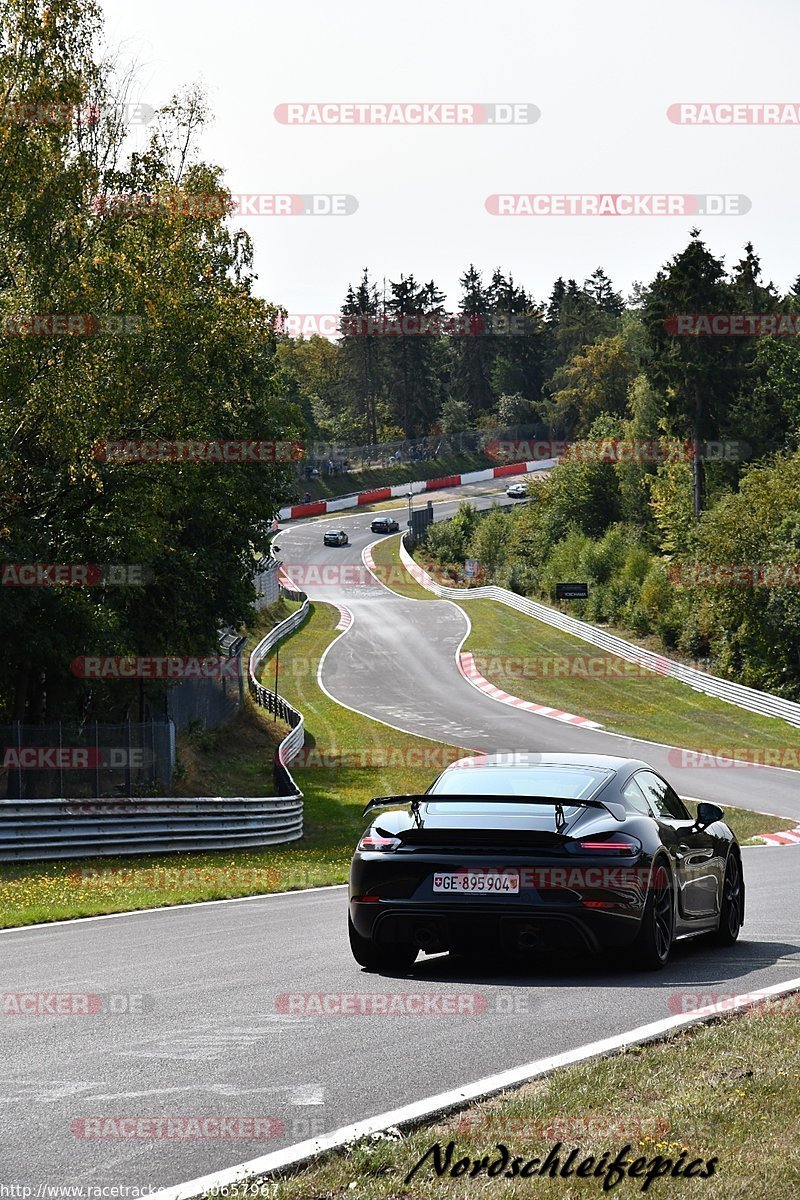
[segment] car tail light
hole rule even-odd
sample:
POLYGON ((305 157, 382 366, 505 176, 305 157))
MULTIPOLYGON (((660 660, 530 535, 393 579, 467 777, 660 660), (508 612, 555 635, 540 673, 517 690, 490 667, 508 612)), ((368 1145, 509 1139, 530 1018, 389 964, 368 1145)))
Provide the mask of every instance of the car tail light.
POLYGON ((401 843, 401 839, 392 837, 387 837, 372 833, 364 836, 358 844, 358 851, 381 851, 386 852, 395 850, 401 843))
POLYGON ((623 857, 633 857, 639 854, 642 848, 640 841, 627 833, 597 835, 576 841, 571 845, 574 852, 584 854, 617 855, 623 857))

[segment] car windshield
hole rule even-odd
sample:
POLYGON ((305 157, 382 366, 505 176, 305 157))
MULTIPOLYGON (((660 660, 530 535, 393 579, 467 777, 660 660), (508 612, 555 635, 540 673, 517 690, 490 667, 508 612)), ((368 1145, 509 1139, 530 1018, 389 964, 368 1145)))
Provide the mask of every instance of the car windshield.
MULTIPOLYGON (((584 800, 592 798, 613 774, 612 770, 597 767, 549 764, 531 766, 507 767, 480 766, 475 769, 454 767, 445 772, 433 786, 429 794, 468 795, 499 795, 507 797, 549 797, 566 800, 584 800)), ((447 804, 448 810, 453 811, 455 805, 447 804)), ((497 807, 493 801, 493 810, 497 807)))

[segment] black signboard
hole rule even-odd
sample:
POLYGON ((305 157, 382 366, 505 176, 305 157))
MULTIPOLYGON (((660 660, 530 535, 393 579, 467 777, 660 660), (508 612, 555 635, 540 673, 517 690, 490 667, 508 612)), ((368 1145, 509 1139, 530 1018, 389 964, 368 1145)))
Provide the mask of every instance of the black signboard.
POLYGON ((556 585, 556 598, 558 601, 565 600, 583 600, 588 598, 588 583, 561 583, 556 585))

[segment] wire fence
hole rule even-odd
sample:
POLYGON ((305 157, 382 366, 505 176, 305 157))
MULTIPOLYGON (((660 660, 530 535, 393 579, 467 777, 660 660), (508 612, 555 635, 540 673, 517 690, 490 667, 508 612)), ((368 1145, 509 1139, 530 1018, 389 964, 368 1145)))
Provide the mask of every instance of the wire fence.
POLYGON ((243 700, 244 694, 244 681, 240 655, 237 679, 220 679, 213 677, 184 680, 168 689, 166 703, 168 719, 173 722, 178 732, 183 732, 194 728, 206 730, 220 727, 233 719, 243 700))
POLYGON ((432 435, 415 439, 402 439, 374 445, 346 446, 339 444, 312 442, 307 446, 305 457, 296 465, 296 478, 308 479, 315 475, 329 476, 357 472, 376 467, 389 467, 403 463, 434 461, 438 458, 483 452, 492 443, 505 439, 522 440, 550 437, 549 426, 538 423, 489 429, 474 429, 456 433, 432 435))
POLYGON ((175 728, 170 721, 150 721, 143 723, 102 724, 94 721, 81 724, 55 723, 32 725, 18 722, 0 726, 0 793, 6 800, 61 798, 107 798, 119 796, 144 796, 169 788, 175 763, 175 728))

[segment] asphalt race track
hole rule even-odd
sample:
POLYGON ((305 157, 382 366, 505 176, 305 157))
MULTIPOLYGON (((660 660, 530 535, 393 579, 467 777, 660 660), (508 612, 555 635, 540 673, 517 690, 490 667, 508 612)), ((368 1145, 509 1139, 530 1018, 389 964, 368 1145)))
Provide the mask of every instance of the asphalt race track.
MULTIPOLYGON (((732 950, 679 944, 667 969, 655 975, 551 962, 504 974, 443 956, 426 958, 406 977, 364 975, 350 958, 345 929, 345 891, 340 888, 173 909, 0 933, 0 991, 7 993, 93 993, 106 997, 98 1014, 0 1016, 2 1134, 0 1138, 0 1182, 38 1188, 43 1185, 163 1187, 189 1180, 495 1072, 659 1020, 724 994, 747 992, 800 976, 800 852, 796 847, 743 849, 749 906, 744 934, 732 950), (220 1126, 226 1137, 125 1136, 86 1137, 102 1127, 82 1118, 209 1118, 237 1119, 220 1126), (354 994, 429 995, 429 1014, 319 1013, 302 996, 354 994), (259 1139, 248 1136, 247 1118, 262 1118, 259 1139), (460 1016, 447 1014, 448 1003, 463 1010, 460 1016)), ((772 769, 677 771, 666 762, 667 748, 568 726, 500 705, 471 688, 457 672, 453 656, 468 627, 455 605, 398 598, 375 584, 338 587, 328 582, 305 588, 313 598, 348 605, 356 620, 326 656, 323 683, 335 699, 413 733, 485 750, 592 750, 640 756, 662 769, 684 795, 739 804, 800 818, 800 775, 772 769)), ((374 541, 367 513, 286 529, 279 539, 286 564, 359 563, 363 547, 374 541), (322 549, 322 530, 340 523, 351 535, 349 548, 322 549)), ((148 1134, 148 1126, 127 1124, 116 1129, 148 1134)), ((437 516, 453 510, 447 502, 437 506, 437 516)))

